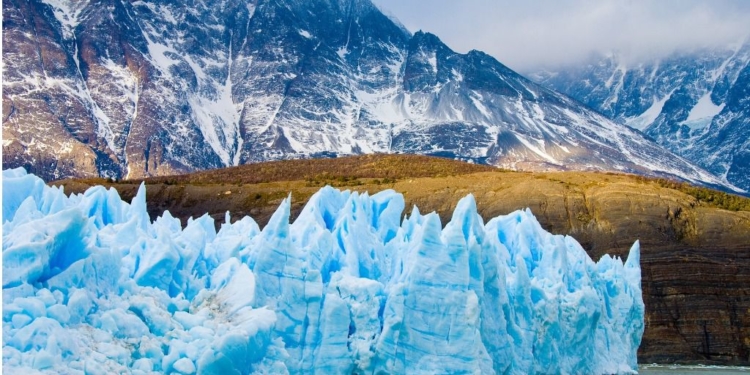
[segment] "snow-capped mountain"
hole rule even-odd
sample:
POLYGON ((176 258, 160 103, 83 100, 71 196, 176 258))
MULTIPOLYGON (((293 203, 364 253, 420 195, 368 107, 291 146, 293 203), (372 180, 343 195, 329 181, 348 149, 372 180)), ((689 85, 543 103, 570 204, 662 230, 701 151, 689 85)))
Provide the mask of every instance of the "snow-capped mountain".
POLYGON ((128 177, 171 174, 273 159, 379 152, 419 153, 454 157, 519 169, 596 169, 673 176, 696 182, 729 186, 722 180, 667 151, 638 133, 585 108, 579 103, 529 81, 482 52, 456 53, 430 33, 412 33, 377 9, 369 0, 313 0, 201 1, 13 0, 4 2, 3 166, 23 166, 47 179, 93 175, 128 177))
POLYGON ((657 142, 674 152, 698 164, 733 184, 746 190, 750 189, 750 76, 750 40, 733 46, 675 53, 667 58, 628 64, 615 54, 596 57, 588 64, 553 72, 548 71, 536 72, 530 75, 534 80, 574 97, 612 119, 641 130, 657 142))

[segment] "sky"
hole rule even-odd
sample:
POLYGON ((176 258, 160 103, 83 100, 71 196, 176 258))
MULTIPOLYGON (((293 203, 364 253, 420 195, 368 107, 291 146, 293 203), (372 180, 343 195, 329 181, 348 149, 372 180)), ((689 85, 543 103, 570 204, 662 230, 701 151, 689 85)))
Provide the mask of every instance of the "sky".
POLYGON ((540 69, 550 69, 582 62, 594 52, 615 52, 629 63, 666 56, 674 51, 714 46, 728 46, 750 35, 750 0, 519 0, 373 0, 385 13, 395 17, 411 32, 421 30, 435 34, 455 51, 464 53, 474 49, 486 52, 517 71, 530 72, 540 69))

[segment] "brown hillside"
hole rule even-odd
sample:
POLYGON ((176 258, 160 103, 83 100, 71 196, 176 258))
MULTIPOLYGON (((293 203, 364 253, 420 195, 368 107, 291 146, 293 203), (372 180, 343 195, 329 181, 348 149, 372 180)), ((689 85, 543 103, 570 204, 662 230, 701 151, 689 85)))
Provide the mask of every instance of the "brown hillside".
MULTIPOLYGON (((394 155, 371 155, 349 158, 287 161, 257 164, 187 175, 146 180, 149 211, 154 218, 166 209, 183 220, 206 213, 223 221, 224 212, 230 211, 234 220, 249 214, 263 226, 282 199, 292 192, 294 218, 309 197, 325 184, 353 190, 374 192, 391 188, 404 194, 408 205, 417 205, 422 212, 437 211, 444 222, 448 220, 458 200, 469 193, 474 194, 481 214, 485 219, 529 207, 544 227, 550 232, 574 236, 595 260, 605 253, 623 256, 635 240, 641 240, 644 300, 647 308, 646 329, 640 351, 641 362, 694 362, 750 365, 750 199, 663 180, 652 180, 634 176, 583 172, 529 173, 508 172, 488 167, 429 157, 394 155)), ((113 183, 102 180, 70 180, 54 183, 65 185, 67 192, 81 192, 92 184, 114 185, 125 199, 131 199, 140 183, 136 181, 113 183)))

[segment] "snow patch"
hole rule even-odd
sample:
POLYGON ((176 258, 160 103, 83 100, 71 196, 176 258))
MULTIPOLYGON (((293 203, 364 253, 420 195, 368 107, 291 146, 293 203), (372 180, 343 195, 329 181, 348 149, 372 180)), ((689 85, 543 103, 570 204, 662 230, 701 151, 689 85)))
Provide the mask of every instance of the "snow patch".
POLYGON ((102 62, 103 67, 107 69, 110 73, 110 74, 116 78, 114 81, 109 84, 115 84, 123 91, 128 99, 133 102, 137 102, 137 80, 135 75, 125 66, 121 66, 115 63, 110 59, 104 59, 102 62))
POLYGON ((670 94, 658 100, 654 97, 653 103, 647 110, 640 115, 636 117, 630 118, 625 120, 626 125, 639 130, 643 130, 653 123, 660 114, 666 101, 671 97, 671 92, 670 94))
POLYGON ((436 52, 432 52, 430 56, 427 61, 429 61, 428 62, 432 68, 433 73, 435 73, 436 74, 438 70, 437 63, 436 52))
POLYGON ((455 82, 459 83, 464 81, 464 77, 463 76, 461 73, 454 69, 452 69, 452 75, 455 82))
POLYGON ((346 56, 349 52, 347 48, 345 47, 339 47, 336 52, 339 57, 342 61, 345 61, 345 58, 346 56))
POLYGON ((52 7, 55 18, 59 21, 62 26, 64 36, 66 39, 70 39, 74 37, 74 31, 81 21, 80 17, 83 10, 90 2, 89 0, 41 0, 52 7))
POLYGON ((178 22, 177 20, 167 5, 160 5, 159 8, 160 12, 159 13, 163 16, 166 21, 172 24, 177 24, 178 22))
POLYGON ((214 101, 207 98, 198 96, 192 96, 189 100, 193 115, 205 139, 220 158, 225 166, 233 165, 231 147, 234 141, 236 125, 238 121, 238 111, 233 102, 232 103, 231 92, 225 87, 220 89, 220 94, 214 101))
POLYGON ((180 62, 179 61, 167 56, 166 53, 176 53, 176 50, 170 46, 165 45, 153 42, 150 38, 147 37, 147 47, 149 52, 150 60, 164 75, 171 76, 170 67, 180 62))
POLYGON ((691 110, 686 121, 687 122, 691 122, 702 119, 708 118, 712 118, 720 113, 723 109, 725 105, 723 102, 721 105, 716 105, 712 102, 711 97, 711 93, 709 92, 699 99, 697 103, 691 110))
POLYGON ((537 155, 541 157, 545 160, 553 164, 560 165, 562 164, 557 160, 548 154, 544 150, 544 141, 539 139, 534 140, 541 145, 539 147, 535 146, 524 137, 516 133, 516 138, 527 148, 537 155))
POLYGON ((474 95, 469 96, 471 100, 474 105, 479 111, 487 120, 491 119, 491 115, 490 111, 486 108, 482 102, 483 97, 482 96, 482 95, 476 92, 473 92, 474 95), (475 95, 479 97, 475 97, 475 96, 475 95))

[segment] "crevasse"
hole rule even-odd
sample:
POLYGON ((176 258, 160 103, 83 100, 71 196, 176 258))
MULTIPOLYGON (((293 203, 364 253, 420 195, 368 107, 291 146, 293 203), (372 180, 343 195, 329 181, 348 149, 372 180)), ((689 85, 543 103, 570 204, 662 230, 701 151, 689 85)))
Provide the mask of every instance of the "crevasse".
POLYGON ((435 212, 423 216, 416 208, 402 220, 403 196, 390 190, 371 195, 323 188, 312 197, 297 219, 290 225, 290 199, 285 199, 263 230, 249 217, 222 226, 217 233, 209 215, 190 221, 185 228, 167 212, 152 223, 146 210, 144 185, 130 204, 123 202, 115 190, 95 186, 82 195, 66 196, 61 188, 47 187, 41 179, 20 169, 3 171, 3 368, 13 373, 156 373, 245 374, 249 373, 390 374, 404 373, 423 374, 633 373, 637 367, 636 353, 644 328, 638 243, 634 243, 626 262, 607 256, 594 263, 573 238, 545 232, 528 209, 482 222, 471 194, 459 201, 450 221, 444 228, 435 212))

